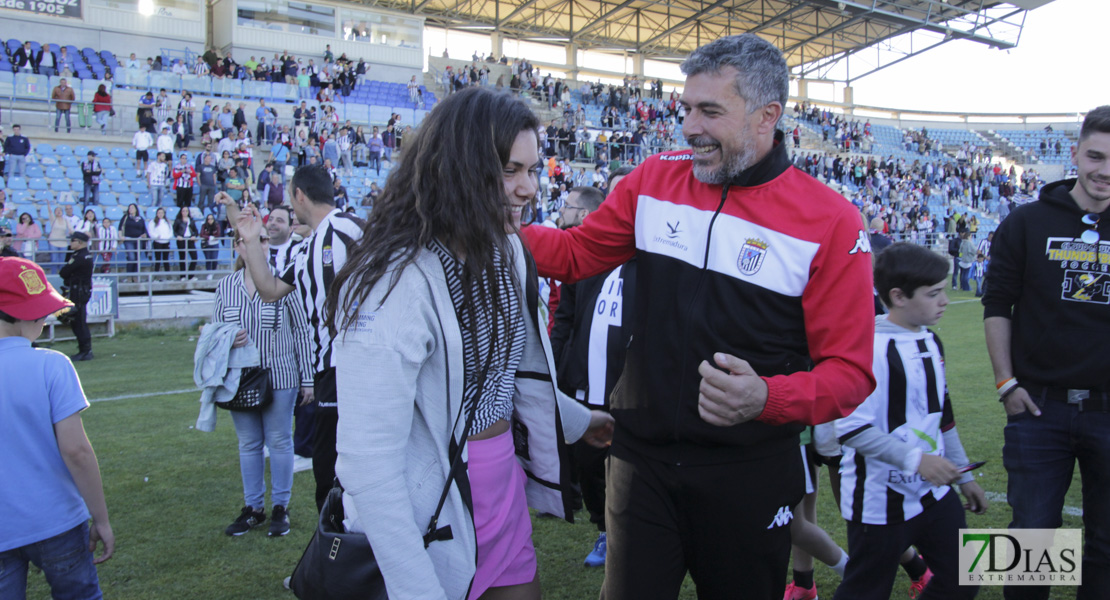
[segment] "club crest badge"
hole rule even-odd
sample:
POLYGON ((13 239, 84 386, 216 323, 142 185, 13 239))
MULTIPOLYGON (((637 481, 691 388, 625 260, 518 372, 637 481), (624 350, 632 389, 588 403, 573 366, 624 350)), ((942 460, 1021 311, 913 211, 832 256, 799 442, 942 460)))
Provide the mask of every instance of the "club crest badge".
POLYGON ((748 238, 742 247, 737 263, 738 268, 741 274, 747 276, 751 276, 757 273, 762 266, 768 250, 768 243, 756 238, 748 238))
POLYGON ((322 261, 323 265, 331 265, 333 262, 333 250, 330 245, 322 247, 322 261))
POLYGON ((38 295, 45 291, 47 288, 45 283, 36 271, 22 267, 23 270, 19 273, 18 277, 25 287, 26 291, 28 295, 38 295))

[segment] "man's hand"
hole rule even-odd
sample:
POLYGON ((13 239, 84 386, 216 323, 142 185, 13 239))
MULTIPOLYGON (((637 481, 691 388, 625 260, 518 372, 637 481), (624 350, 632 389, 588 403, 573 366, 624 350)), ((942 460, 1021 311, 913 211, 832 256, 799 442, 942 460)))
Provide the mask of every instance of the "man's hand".
POLYGON ((714 360, 721 369, 716 368, 707 361, 703 361, 697 371, 703 376, 699 388, 699 398, 698 407, 701 418, 708 423, 719 426, 730 426, 749 421, 759 416, 765 407, 768 395, 768 388, 765 381, 757 375, 748 362, 733 356, 722 353, 715 353, 714 360))
POLYGON ((1026 390, 1019 386, 1011 391, 1002 402, 1007 415, 1012 416, 1028 411, 1034 416, 1040 417, 1041 413, 1040 409, 1033 401, 1026 390))
POLYGON ((246 208, 241 211, 235 221, 237 229, 241 238, 249 245, 253 243, 257 244, 262 231, 262 223, 261 216, 256 207, 252 204, 248 204, 246 208))
POLYGON ((957 467, 950 461, 943 457, 927 454, 922 454, 921 461, 919 465, 918 472, 926 481, 936 486, 948 485, 959 477, 959 473, 957 467))
POLYGON ((613 434, 614 420, 610 414, 599 410, 591 410, 590 422, 587 431, 582 435, 582 440, 592 446, 599 448, 607 448, 611 443, 613 434))
POLYGON ((217 204, 226 206, 235 204, 234 200, 228 193, 224 192, 218 192, 214 198, 214 202, 217 204))
POLYGON ((103 551, 99 557, 94 558, 93 563, 100 564, 110 559, 114 552, 115 540, 113 531, 109 523, 99 523, 95 520, 91 523, 90 530, 89 552, 95 552, 98 542, 103 543, 103 551))
POLYGON ((232 347, 235 348, 240 348, 246 346, 249 341, 250 341, 247 329, 240 329, 237 333, 234 340, 232 347))
POLYGON ((304 406, 310 404, 315 401, 314 392, 314 388, 309 386, 309 387, 300 387, 302 398, 298 406, 304 406))
POLYGON ((960 485, 960 490, 967 501, 964 506, 964 508, 975 514, 983 514, 987 511, 988 503, 984 490, 974 481, 960 485))

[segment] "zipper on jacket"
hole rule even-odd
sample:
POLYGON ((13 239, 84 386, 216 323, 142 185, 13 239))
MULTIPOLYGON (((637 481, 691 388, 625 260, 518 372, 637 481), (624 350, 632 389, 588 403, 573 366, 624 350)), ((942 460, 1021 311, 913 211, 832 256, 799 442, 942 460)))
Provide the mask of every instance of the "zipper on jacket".
MULTIPOLYGON (((711 244, 713 227, 727 200, 730 187, 730 183, 724 183, 720 202, 711 218, 706 235, 706 244, 700 276, 691 296, 691 301, 687 307, 686 314, 688 321, 691 320, 694 303, 694 299, 698 297, 708 269, 708 260, 711 244)), ((681 399, 675 404, 674 427, 674 440, 678 442, 679 424, 681 412, 681 399)), ((686 328, 683 344, 683 358, 680 368, 687 363, 689 350, 689 335, 690 329, 686 328)), ((679 382, 679 390, 683 389, 684 375, 679 382)))

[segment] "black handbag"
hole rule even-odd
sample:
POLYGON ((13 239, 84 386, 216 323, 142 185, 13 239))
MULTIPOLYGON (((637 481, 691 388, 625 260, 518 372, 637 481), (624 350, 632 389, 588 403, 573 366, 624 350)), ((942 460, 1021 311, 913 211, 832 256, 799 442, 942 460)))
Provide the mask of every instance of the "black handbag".
POLYGON ((215 402, 216 407, 234 411, 259 411, 270 405, 273 400, 273 390, 269 368, 257 367, 242 368, 237 392, 231 400, 224 402, 215 402))
MULTIPOLYGON (((343 489, 337 478, 321 509, 317 529, 293 571, 290 581, 290 588, 299 600, 388 600, 386 585, 368 539, 364 533, 346 533, 343 526, 344 514, 342 500, 343 489)), ((438 528, 438 519, 458 470, 466 467, 461 462, 462 451, 475 417, 477 400, 480 396, 486 379, 482 376, 475 399, 470 407, 459 446, 452 440, 452 463, 437 506, 423 537, 425 549, 434 541, 445 541, 453 538, 450 525, 438 528)))

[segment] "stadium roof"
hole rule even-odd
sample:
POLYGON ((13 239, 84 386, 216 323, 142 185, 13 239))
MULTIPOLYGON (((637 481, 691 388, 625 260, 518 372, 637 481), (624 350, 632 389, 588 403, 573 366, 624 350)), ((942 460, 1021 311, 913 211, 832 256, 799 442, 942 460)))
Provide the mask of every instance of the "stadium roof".
POLYGON ((965 39, 1004 49, 1017 45, 1026 12, 1052 0, 823 0, 355 0, 360 3, 424 16, 430 26, 497 32, 507 38, 576 45, 580 49, 639 52, 649 58, 680 59, 700 45, 724 35, 754 31, 780 47, 797 76, 830 77, 838 65, 846 70, 845 80, 856 79, 912 55, 952 40, 965 39), (867 49, 878 50, 876 58, 865 60, 865 67, 848 70, 847 61, 867 49), (884 60, 883 51, 894 52, 884 60))

